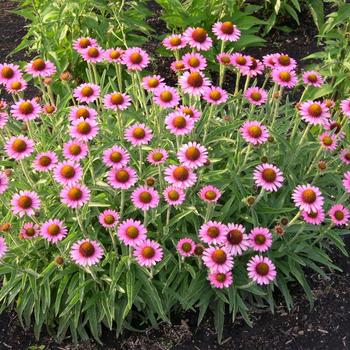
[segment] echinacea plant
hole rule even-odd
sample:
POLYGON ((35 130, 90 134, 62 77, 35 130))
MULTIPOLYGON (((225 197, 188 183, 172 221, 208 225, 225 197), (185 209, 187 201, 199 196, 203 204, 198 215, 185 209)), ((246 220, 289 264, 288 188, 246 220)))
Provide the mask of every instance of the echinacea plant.
POLYGON ((288 285, 296 280, 302 287, 312 303, 312 294, 303 271, 306 266, 325 276, 323 267, 338 269, 327 254, 330 245, 334 245, 346 254, 341 236, 349 222, 350 160, 348 119, 350 115, 350 101, 306 100, 310 89, 319 89, 323 83, 321 75, 314 71, 298 72, 296 60, 283 53, 267 55, 260 60, 238 52, 224 52, 226 40, 239 40, 240 30, 231 22, 218 22, 212 28, 217 40, 222 40, 221 51, 217 57, 220 74, 217 84, 212 82, 202 51, 211 50, 214 39, 202 28, 188 28, 184 34, 171 35, 163 41, 165 47, 173 52, 177 63, 171 65, 178 77, 178 86, 168 86, 161 76, 145 71, 152 58, 141 48, 101 48, 94 38, 78 38, 72 46, 86 63, 88 81, 77 84, 58 79, 55 66, 49 61, 38 57, 24 66, 25 74, 18 65, 4 63, 0 65, 0 82, 13 98, 13 103, 2 100, 0 118, 1 137, 0 190, 3 235, 0 240, 2 286, 0 296, 3 308, 13 306, 26 327, 33 323, 37 337, 43 325, 56 330, 60 340, 69 332, 74 340, 100 337, 103 325, 114 329, 119 334, 126 328, 154 325, 161 321, 170 322, 173 312, 199 309, 199 323, 209 308, 213 312, 220 340, 225 312, 229 312, 234 319, 240 313, 249 324, 249 307, 274 307, 274 291, 280 290, 289 309, 293 303, 288 285), (25 99, 22 89, 28 82, 41 88, 41 98, 25 99), (236 75, 235 83, 224 78, 227 69, 236 75), (115 71, 115 77, 107 79, 106 70, 115 71), (290 102, 300 93, 298 102, 290 102))

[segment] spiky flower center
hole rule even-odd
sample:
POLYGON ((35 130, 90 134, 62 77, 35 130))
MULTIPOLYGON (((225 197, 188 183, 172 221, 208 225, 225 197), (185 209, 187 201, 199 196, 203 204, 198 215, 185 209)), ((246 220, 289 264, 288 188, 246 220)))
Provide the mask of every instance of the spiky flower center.
POLYGON ((172 37, 169 41, 172 47, 173 46, 179 46, 181 43, 182 42, 180 37, 174 36, 176 37, 172 37))
POLYGON ((232 23, 233 22, 228 21, 224 22, 221 26, 221 30, 224 34, 228 34, 229 35, 233 33, 234 31, 234 24, 232 23))
POLYGON ((32 205, 33 201, 31 197, 26 195, 24 195, 19 197, 18 202, 19 207, 21 207, 23 209, 29 209, 32 205))
POLYGON ((222 96, 220 91, 216 90, 212 90, 209 95, 212 100, 216 101, 220 100, 220 99, 222 96))
POLYGON ((60 232, 60 226, 56 224, 50 224, 47 229, 47 233, 51 236, 57 236, 60 232))
POLYGON ((198 27, 192 33, 192 39, 197 42, 200 43, 204 43, 207 38, 207 33, 205 29, 198 27))
POLYGON ((226 278, 226 274, 222 273, 217 273, 215 276, 217 282, 221 283, 225 282, 226 278))
POLYGON ((40 58, 36 59, 32 62, 32 67, 37 71, 41 71, 45 69, 46 68, 46 64, 44 60, 40 58))
POLYGON ((186 118, 182 116, 176 116, 172 121, 173 126, 179 129, 182 129, 186 127, 187 123, 186 118))
POLYGON ((87 55, 92 58, 97 58, 99 55, 100 54, 98 49, 95 47, 89 47, 87 50, 87 55))
POLYGON ((235 60, 238 65, 242 66, 246 65, 247 61, 247 59, 243 56, 237 56, 235 60))
POLYGON ((334 214, 335 218, 340 221, 344 219, 345 216, 343 211, 339 210, 336 210, 334 214))
POLYGON ((262 97, 261 93, 257 91, 253 92, 252 92, 250 96, 254 101, 260 101, 262 97))
POLYGON ((191 117, 193 117, 194 114, 192 109, 185 107, 187 108, 183 108, 182 111, 183 113, 191 117))
POLYGON ((113 215, 109 214, 107 215, 105 215, 104 218, 104 223, 108 225, 110 225, 114 223, 115 221, 115 219, 113 215))
POLYGON ((191 243, 187 242, 186 242, 184 243, 183 243, 181 247, 184 252, 187 253, 191 251, 192 247, 191 243))
POLYGON ((316 83, 318 80, 317 76, 314 74, 309 74, 307 78, 309 82, 314 83, 316 83))
POLYGON ((73 145, 70 145, 69 149, 69 153, 75 156, 79 155, 80 154, 82 150, 80 146, 81 145, 75 144, 71 144, 73 145))
POLYGON ((31 102, 27 101, 23 102, 19 105, 19 111, 23 114, 27 115, 33 112, 34 108, 31 102))
POLYGON ((139 233, 139 231, 137 227, 135 226, 129 226, 126 230, 126 234, 129 238, 134 239, 138 237, 139 233))
POLYGON ((264 180, 265 181, 271 183, 275 181, 277 176, 277 175, 274 169, 270 168, 267 168, 262 171, 262 177, 264 180))
POLYGON ((217 195, 215 191, 211 190, 207 190, 209 191, 206 191, 204 197, 208 200, 212 200, 216 199, 217 195))
POLYGON ((42 166, 46 167, 50 165, 51 163, 52 162, 50 157, 48 156, 41 156, 39 159, 39 164, 42 166))
POLYGON ((227 240, 233 245, 237 245, 241 243, 243 239, 243 234, 240 230, 236 229, 232 229, 234 230, 230 230, 227 235, 227 240))
POLYGON ((73 178, 74 177, 76 173, 74 167, 70 165, 64 165, 61 169, 60 173, 64 178, 69 179, 73 178))
POLYGON ((145 130, 141 127, 137 127, 133 129, 132 136, 135 137, 135 138, 140 140, 144 138, 146 134, 145 130))
POLYGON ((219 236, 220 232, 219 228, 215 226, 212 226, 207 229, 207 233, 210 238, 217 238, 219 236))
POLYGON ((225 263, 227 259, 227 255, 225 251, 222 249, 216 249, 212 254, 211 256, 213 261, 217 264, 221 265, 225 263))
POLYGON ((82 118, 86 119, 90 117, 90 114, 88 109, 84 108, 79 108, 76 112, 76 117, 78 118, 82 118))
POLYGON ((302 196, 302 200, 308 204, 311 204, 315 202, 317 198, 317 196, 314 190, 310 189, 307 189, 303 191, 302 196))
POLYGON ((191 57, 190 59, 189 57, 188 63, 191 67, 196 68, 200 65, 200 60, 196 57, 191 57))
POLYGON ((12 144, 12 148, 15 152, 20 153, 24 152, 27 148, 27 144, 24 140, 20 139, 15 139, 12 144))
POLYGON ((109 54, 110 58, 115 60, 120 58, 121 54, 121 52, 117 50, 111 50, 109 54))
POLYGON ((326 146, 331 146, 333 143, 332 137, 330 136, 324 136, 322 139, 323 144, 326 146))
POLYGON ((202 75, 198 72, 193 72, 189 74, 187 79, 187 83, 192 87, 198 88, 202 86, 204 81, 202 75))
POLYGON ((266 241, 266 236, 263 234, 257 234, 254 238, 255 243, 259 245, 263 245, 266 241))
POLYGON ((111 161, 115 163, 119 163, 122 159, 123 158, 121 153, 117 151, 113 151, 110 155, 110 157, 109 157, 111 161))
POLYGON ((278 58, 278 62, 283 66, 289 66, 291 62, 290 57, 287 55, 280 55, 278 58))
POLYGON ((284 82, 289 82, 291 79, 291 75, 290 73, 286 71, 283 71, 279 73, 279 78, 284 82))
POLYGON ((178 166, 178 167, 174 169, 173 174, 174 178, 179 181, 184 181, 188 179, 189 177, 189 172, 186 167, 182 166, 178 166))
POLYGON ((49 114, 51 114, 55 111, 55 107, 53 105, 49 105, 45 107, 45 112, 49 114))
POLYGON ((162 91, 159 96, 160 100, 164 102, 170 102, 173 98, 173 96, 171 92, 167 90, 163 91, 162 91))
POLYGON ((83 196, 83 192, 77 187, 74 187, 70 188, 67 194, 69 199, 75 201, 76 201, 80 200, 83 196))
POLYGON ((6 79, 11 79, 14 75, 15 74, 14 70, 10 67, 7 66, 2 68, 1 73, 2 77, 6 79))
POLYGON ((258 138, 262 135, 262 131, 260 126, 256 125, 252 125, 248 127, 248 133, 251 137, 255 138, 258 138))
POLYGON ((149 259, 153 258, 155 254, 155 251, 153 247, 148 246, 142 249, 142 253, 141 253, 144 258, 149 259))
POLYGON ((259 274, 260 276, 264 276, 268 275, 269 271, 269 265, 267 263, 261 262, 257 264, 255 269, 258 275, 259 274))
POLYGON ((231 61, 230 57, 228 56, 222 56, 220 59, 221 63, 225 64, 229 64, 231 61))
POLYGON ((81 244, 79 248, 79 252, 82 256, 87 258, 93 256, 95 252, 95 248, 93 244, 90 242, 86 241, 81 244))
POLYGON ((197 147, 193 146, 189 146, 191 147, 188 147, 185 153, 187 159, 192 160, 190 161, 195 161, 199 159, 201 155, 200 151, 197 147))
POLYGON ((91 126, 87 121, 84 121, 80 122, 77 126, 77 131, 81 134, 85 135, 89 134, 89 133, 91 130, 91 126))
POLYGON ((177 70, 181 70, 185 68, 184 63, 182 61, 178 61, 175 63, 175 67, 177 70))
POLYGON ((130 179, 130 175, 129 175, 128 171, 124 170, 125 169, 122 169, 118 170, 115 174, 115 178, 118 182, 125 183, 130 179))
POLYGON ((141 63, 143 59, 142 60, 142 56, 141 54, 137 52, 133 52, 130 56, 129 58, 132 64, 139 64, 141 63))
POLYGON ((175 201, 179 199, 180 197, 179 193, 177 192, 179 191, 173 190, 172 190, 168 192, 168 196, 170 200, 175 201))
POLYGON ((147 204, 151 202, 152 200, 152 196, 150 192, 146 191, 142 191, 139 195, 139 200, 143 203, 147 204))
POLYGON ((87 38, 81 38, 79 42, 80 49, 81 48, 83 48, 84 49, 91 45, 91 43, 89 39, 87 38))
POLYGON ((92 87, 88 86, 84 86, 81 90, 81 94, 85 97, 89 97, 93 95, 94 91, 92 87))
POLYGON ((151 88, 156 88, 159 84, 159 80, 156 78, 150 78, 148 81, 148 86, 151 88))
POLYGON ((320 117, 322 113, 322 109, 321 106, 317 103, 313 103, 308 107, 308 111, 311 116, 316 117, 320 117))
POLYGON ((32 237, 36 234, 34 233, 36 233, 34 228, 32 227, 28 227, 27 229, 26 227, 25 233, 27 236, 32 237))
POLYGON ((115 105, 119 105, 123 103, 124 102, 124 98, 122 94, 120 93, 115 93, 113 94, 112 94, 110 99, 111 103, 115 105))
POLYGON ((152 159, 157 162, 161 161, 163 158, 163 154, 161 152, 157 152, 152 155, 152 159))
POLYGON ((22 83, 19 81, 13 81, 11 84, 11 89, 16 90, 20 90, 22 87, 22 83))

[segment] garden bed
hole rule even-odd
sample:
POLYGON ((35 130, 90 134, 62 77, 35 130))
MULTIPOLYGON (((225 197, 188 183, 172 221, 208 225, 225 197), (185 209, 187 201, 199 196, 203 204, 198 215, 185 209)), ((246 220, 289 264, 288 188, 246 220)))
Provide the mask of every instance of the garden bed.
MULTIPOLYGON (((252 312, 253 328, 248 327, 243 320, 238 319, 233 326, 228 319, 224 328, 223 344, 218 346, 212 320, 208 317, 198 329, 196 325, 196 316, 190 313, 176 317, 173 326, 162 325, 156 330, 151 330, 138 334, 126 333, 124 337, 117 340, 112 333, 106 330, 101 339, 106 345, 102 348, 115 349, 168 349, 172 348, 181 349, 236 349, 276 348, 305 349, 350 348, 350 301, 348 297, 350 290, 349 280, 350 276, 350 264, 348 259, 337 252, 332 253, 334 262, 343 269, 343 273, 331 273, 326 280, 313 272, 308 274, 315 300, 315 307, 310 311, 308 302, 299 287, 295 287, 295 305, 290 314, 281 303, 274 316, 268 311, 252 312)), ((24 332, 14 313, 6 312, 0 316, 0 349, 22 349, 36 345, 41 349, 96 349, 97 345, 93 342, 76 345, 71 345, 67 342, 59 345, 48 335, 43 335, 40 343, 36 342, 31 330, 24 332)), ((297 60, 317 50, 315 39, 316 31, 304 15, 306 22, 301 24, 300 29, 290 35, 286 35, 273 32, 269 38, 266 48, 253 49, 248 52, 259 57, 268 52, 278 52, 284 47, 286 52, 297 60)), ((1 29, 0 46, 0 61, 3 62, 8 54, 18 43, 25 32, 23 19, 5 12, 12 7, 14 3, 5 1, 0 3, 0 25, 1 29)), ((19 52, 11 61, 24 60, 23 54, 19 52)), ((147 49, 151 51, 156 47, 158 43, 153 43, 147 49)), ((176 78, 167 75, 163 72, 158 72, 170 80, 176 78)), ((350 250, 350 236, 346 240, 348 250, 350 250)), ((152 25, 158 25, 156 19, 152 25)))

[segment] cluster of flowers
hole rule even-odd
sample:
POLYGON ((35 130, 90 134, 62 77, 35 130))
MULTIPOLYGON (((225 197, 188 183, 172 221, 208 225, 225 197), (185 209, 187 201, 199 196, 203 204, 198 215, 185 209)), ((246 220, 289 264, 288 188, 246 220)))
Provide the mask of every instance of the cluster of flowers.
MULTIPOLYGON (((89 155, 89 146, 99 134, 99 101, 106 111, 116 111, 118 116, 132 105, 132 97, 125 92, 115 91, 101 96, 102 87, 92 82, 78 85, 73 92, 75 100, 69 111, 69 134, 71 138, 62 147, 63 160, 52 150, 36 154, 31 167, 37 172, 50 172, 56 182, 62 186, 60 194, 61 202, 70 208, 77 210, 90 201, 91 191, 82 181, 84 173, 81 162, 89 155)), ((230 94, 219 86, 214 86, 203 72, 207 65, 205 57, 196 51, 208 51, 212 45, 212 40, 203 28, 188 28, 182 35, 174 34, 164 39, 163 44, 177 56, 182 48, 188 46, 194 50, 172 63, 172 69, 179 74, 179 89, 166 85, 163 78, 158 75, 145 76, 140 81, 145 91, 149 93, 155 105, 162 109, 176 108, 165 117, 165 128, 174 136, 192 136, 197 123, 201 118, 201 111, 190 105, 180 105, 183 93, 205 101, 212 106, 224 103, 228 100, 230 94)), ((201 226, 198 235, 204 246, 187 237, 180 239, 177 244, 177 250, 183 258, 199 254, 209 271, 208 277, 212 285, 218 288, 229 287, 232 283, 233 258, 250 248, 260 254, 268 251, 272 244, 272 234, 267 227, 254 227, 247 235, 242 224, 208 221, 201 226)), ((186 190, 194 186, 199 180, 198 170, 209 162, 208 149, 204 146, 206 133, 203 138, 203 145, 195 141, 179 144, 176 154, 178 164, 165 165, 163 178, 168 184, 161 193, 168 206, 179 206, 186 200, 186 190)), ((276 87, 291 88, 297 84, 296 61, 285 54, 266 55, 262 61, 240 53, 229 53, 221 52, 217 57, 219 64, 236 70, 237 76, 253 77, 266 73, 271 77, 276 87)), ((109 209, 102 212, 99 217, 100 224, 108 230, 116 229, 116 234, 120 241, 133 249, 133 256, 140 265, 150 267, 162 260, 164 252, 160 244, 148 238, 146 225, 135 219, 123 219, 121 207, 119 211, 109 209)), ((103 50, 93 38, 78 38, 72 46, 91 65, 104 61, 124 66, 133 75, 147 67, 150 61, 149 55, 140 48, 116 48, 103 50)), ((56 105, 41 106, 35 99, 29 100, 19 99, 17 94, 26 88, 27 84, 18 66, 11 64, 0 64, 0 81, 16 98, 10 109, 11 116, 16 120, 28 123, 46 114, 56 113, 56 105)), ((304 101, 297 106, 303 120, 310 125, 321 125, 325 130, 320 137, 320 146, 330 151, 335 150, 343 138, 342 125, 331 118, 330 110, 335 106, 334 101, 304 101)), ((102 160, 108 171, 106 175, 109 185, 120 192, 122 196, 142 178, 130 164, 132 158, 128 150, 120 145, 115 145, 103 151, 102 160)), ((320 189, 312 184, 298 185, 291 195, 305 222, 319 224, 325 220, 324 199, 320 189)), ((39 235, 54 244, 67 237, 68 231, 63 220, 52 218, 42 223, 26 222, 21 229, 21 237, 30 239, 39 235)), ((262 163, 254 169, 253 176, 256 186, 267 192, 279 191, 285 181, 283 172, 274 164, 262 163)), ((98 263, 102 258, 104 250, 98 241, 83 238, 72 245, 70 256, 77 264, 88 266, 98 263)), ((13 215, 33 217, 42 205, 37 192, 24 190, 12 194, 11 208, 13 215)), ((268 256, 254 255, 248 262, 248 276, 259 284, 268 284, 276 278, 276 268, 268 256)), ((154 138, 154 131, 144 123, 135 123, 124 128, 122 118, 118 118, 124 140, 142 152, 142 147, 150 144, 154 138)), ((34 154, 35 141, 21 134, 6 139, 4 147, 7 157, 20 162, 34 154)), ((150 184, 138 186, 131 191, 130 198, 133 205, 144 212, 158 207, 161 199, 157 190, 150 184)), ((250 120, 244 122, 240 129, 241 136, 249 144, 256 147, 266 142, 270 136, 268 128, 259 120, 250 120)), ((57 70, 52 62, 38 58, 27 64, 25 70, 30 76, 41 79, 51 77, 57 70)), ((224 41, 237 41, 241 35, 239 29, 231 22, 217 22, 212 29, 217 38, 224 41)), ((256 86, 245 89, 244 96, 253 107, 263 105, 268 100, 269 92, 256 86)), ((340 202, 331 207, 328 213, 335 225, 343 225, 349 221, 349 211, 340 202)), ((147 153, 147 161, 152 165, 160 168, 171 156, 170 151, 163 148, 155 148, 147 153)), ((210 184, 202 187, 199 192, 199 199, 214 206, 222 194, 218 188, 210 184)), ((303 73, 304 84, 319 87, 324 83, 318 72, 308 71, 303 73)), ((11 182, 4 170, 0 175, 0 195, 6 192, 11 182)), ((6 102, 1 101, 0 128, 5 129, 9 116, 6 110, 6 102)), ((341 108, 344 115, 350 117, 350 99, 341 102, 341 108)), ((350 164, 350 149, 341 150, 341 159, 346 165, 350 164)), ((343 184, 346 192, 350 193, 350 171, 344 174, 343 184)), ((4 255, 7 249, 5 241, 1 237, 0 246, 0 256, 4 255)))

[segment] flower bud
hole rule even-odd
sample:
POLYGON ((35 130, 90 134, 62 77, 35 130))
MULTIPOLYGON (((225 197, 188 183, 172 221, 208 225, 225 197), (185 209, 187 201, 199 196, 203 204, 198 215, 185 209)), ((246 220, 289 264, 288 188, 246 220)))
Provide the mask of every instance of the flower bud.
POLYGON ((154 186, 156 181, 154 177, 148 177, 146 180, 146 185, 152 187, 154 186))
POLYGON ((11 177, 13 173, 13 170, 9 168, 8 168, 4 170, 4 172, 7 177, 11 177))
POLYGON ((46 85, 50 85, 53 81, 52 77, 46 77, 44 80, 44 84, 46 85))
POLYGON ((194 254, 198 256, 202 256, 204 250, 204 246, 201 244, 197 244, 195 247, 194 254))
POLYGON ((60 79, 63 81, 68 81, 72 80, 72 75, 69 71, 65 71, 60 74, 60 79))
POLYGON ((281 224, 285 226, 287 225, 289 221, 288 218, 284 217, 281 219, 281 224))
POLYGON ((268 142, 273 143, 274 141, 274 137, 270 135, 268 138, 268 142))
POLYGON ((327 169, 327 165, 326 161, 322 160, 321 159, 318 163, 318 169, 322 171, 326 170, 327 169))
POLYGON ((250 196, 246 198, 246 201, 247 205, 252 206, 255 202, 255 197, 251 196, 250 196))
POLYGON ((274 227, 274 231, 275 231, 277 235, 282 236, 284 235, 284 230, 282 226, 278 224, 274 227))
POLYGON ((9 231, 11 227, 11 223, 7 222, 0 225, 0 232, 5 232, 9 231))
POLYGON ((267 156, 262 156, 260 160, 261 160, 262 163, 267 163, 268 161, 268 160, 267 156))
POLYGON ((63 257, 59 256, 56 256, 55 259, 55 263, 58 265, 62 265, 64 264, 64 260, 63 257))
POLYGON ((45 104, 44 109, 47 114, 51 114, 55 112, 56 108, 54 105, 46 105, 45 104))

